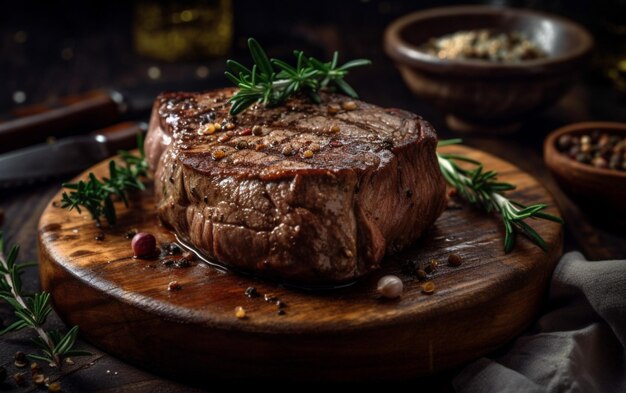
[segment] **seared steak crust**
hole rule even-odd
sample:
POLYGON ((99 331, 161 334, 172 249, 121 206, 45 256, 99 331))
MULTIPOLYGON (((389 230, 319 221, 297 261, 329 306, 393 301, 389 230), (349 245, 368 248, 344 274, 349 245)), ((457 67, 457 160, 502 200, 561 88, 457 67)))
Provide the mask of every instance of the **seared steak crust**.
POLYGON ((163 222, 174 229, 178 235, 208 257, 223 263, 260 274, 306 283, 338 282, 356 278, 378 267, 384 255, 400 250, 416 241, 441 213, 445 204, 445 185, 436 162, 436 135, 431 126, 416 115, 396 109, 386 109, 338 95, 323 94, 320 106, 296 97, 278 108, 253 107, 233 118, 228 115, 228 99, 235 89, 223 89, 206 93, 166 93, 158 97, 155 103, 146 144, 147 157, 155 171, 155 184, 158 214, 163 222))

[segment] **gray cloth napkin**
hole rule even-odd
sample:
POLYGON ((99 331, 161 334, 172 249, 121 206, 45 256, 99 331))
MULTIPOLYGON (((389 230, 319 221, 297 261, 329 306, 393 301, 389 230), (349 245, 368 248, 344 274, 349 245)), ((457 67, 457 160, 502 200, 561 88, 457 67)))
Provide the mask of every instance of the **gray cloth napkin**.
POLYGON ((454 390, 465 393, 502 392, 540 393, 551 392, 595 392, 626 393, 626 260, 588 261, 580 252, 571 252, 564 255, 557 266, 551 281, 547 309, 527 333, 513 341, 502 353, 492 358, 482 358, 465 367, 453 381, 454 390))

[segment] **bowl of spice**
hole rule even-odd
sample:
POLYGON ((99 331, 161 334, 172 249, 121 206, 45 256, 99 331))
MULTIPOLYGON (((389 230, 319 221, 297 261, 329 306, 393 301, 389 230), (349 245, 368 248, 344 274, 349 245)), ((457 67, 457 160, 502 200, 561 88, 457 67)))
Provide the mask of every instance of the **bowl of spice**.
POLYGON ((584 122, 569 125, 556 130, 547 137, 544 143, 544 159, 553 176, 563 190, 585 210, 592 213, 592 217, 607 223, 621 223, 621 226, 626 226, 626 123, 602 122, 584 122))
POLYGON ((384 39, 385 51, 395 62, 409 88, 420 98, 442 109, 446 114, 446 122, 451 129, 463 132, 500 133, 512 132, 518 129, 522 119, 556 102, 572 85, 587 60, 593 46, 593 38, 584 28, 564 18, 534 11, 495 6, 453 6, 425 10, 409 14, 393 22, 386 30, 384 39))

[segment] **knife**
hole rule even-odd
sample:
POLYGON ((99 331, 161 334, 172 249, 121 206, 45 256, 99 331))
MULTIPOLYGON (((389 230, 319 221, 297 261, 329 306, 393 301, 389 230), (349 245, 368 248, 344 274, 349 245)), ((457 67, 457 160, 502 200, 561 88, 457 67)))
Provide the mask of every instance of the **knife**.
POLYGON ((146 132, 147 128, 146 122, 124 122, 116 125, 99 130, 87 135, 64 138, 52 143, 32 146, 0 155, 0 188, 9 188, 23 186, 37 182, 62 177, 68 177, 77 173, 106 158, 116 154, 118 150, 135 148, 137 135, 146 132))
POLYGON ((227 80, 223 75, 224 66, 220 63, 211 64, 211 75, 205 79, 188 79, 176 81, 163 80, 153 83, 148 83, 126 88, 92 90, 81 94, 62 98, 51 104, 40 104, 18 107, 6 113, 0 114, 0 153, 44 142, 49 136, 57 138, 81 134, 83 130, 92 130, 123 121, 147 118, 157 95, 164 91, 181 91, 188 90, 195 91, 211 89, 226 85, 227 80))

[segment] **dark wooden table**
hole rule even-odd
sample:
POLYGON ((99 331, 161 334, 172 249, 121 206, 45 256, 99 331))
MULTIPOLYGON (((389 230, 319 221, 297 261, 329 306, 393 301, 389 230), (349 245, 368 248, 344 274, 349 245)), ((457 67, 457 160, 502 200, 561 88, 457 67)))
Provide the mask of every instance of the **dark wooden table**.
MULTIPOLYGON (((100 87, 124 87, 145 88, 145 92, 159 87, 170 88, 196 81, 200 90, 208 82, 195 76, 199 66, 209 64, 211 69, 218 69, 223 59, 173 64, 139 58, 133 52, 129 36, 129 27, 132 22, 132 7, 95 2, 100 8, 86 9, 74 2, 67 2, 60 8, 37 3, 39 9, 27 2, 14 5, 15 11, 0 16, 0 73, 4 82, 0 87, 0 104, 7 110, 16 91, 25 92, 28 103, 39 102, 100 87), (157 66, 162 76, 156 81, 149 78, 147 69, 157 66)), ((456 136, 445 127, 442 115, 426 103, 417 101, 406 88, 390 60, 382 53, 381 34, 388 21, 412 9, 401 2, 348 2, 341 6, 328 2, 317 5, 283 5, 272 2, 265 6, 241 1, 235 7, 236 34, 234 56, 241 58, 241 38, 254 35, 270 48, 270 53, 283 54, 286 43, 307 46, 318 55, 327 55, 338 49, 344 58, 366 57, 373 60, 374 66, 354 73, 350 80, 364 99, 380 105, 403 108, 420 114, 433 123, 442 138, 456 136)), ((626 236, 592 222, 554 183, 543 163, 542 142, 548 131, 565 124, 583 120, 626 121, 626 97, 613 89, 589 71, 575 88, 552 109, 528 119, 522 130, 514 135, 499 138, 465 137, 465 143, 506 159, 540 179, 556 198, 566 222, 566 250, 579 249, 590 259, 626 258, 626 236)), ((64 391, 94 391, 169 392, 203 390, 218 390, 219 383, 199 375, 194 389, 187 381, 172 381, 149 373, 110 356, 81 341, 78 346, 94 352, 92 356, 74 359, 75 365, 65 365, 61 372, 44 367, 44 371, 53 379, 60 378, 64 391)), ((45 205, 59 188, 59 180, 30 187, 3 191, 0 195, 0 208, 4 213, 3 230, 8 243, 21 245, 20 261, 36 261, 36 230, 39 217, 45 205)), ((12 363, 15 352, 33 350, 29 340, 30 332, 19 332, 0 337, 0 365, 6 368, 10 375, 18 371, 12 363)), ((440 375, 410 383, 436 391, 451 391, 450 380, 456 374, 453 370, 440 375)), ((29 269, 24 276, 26 290, 33 291, 38 289, 37 269, 29 269)), ((42 390, 31 383, 19 389, 9 377, 0 390, 17 391, 42 390)), ((5 324, 12 320, 12 311, 4 304, 0 304, 0 322, 5 324)), ((63 328, 62 322, 53 314, 48 322, 54 327, 63 328)), ((281 382, 269 381, 270 386, 286 387, 281 382)))

